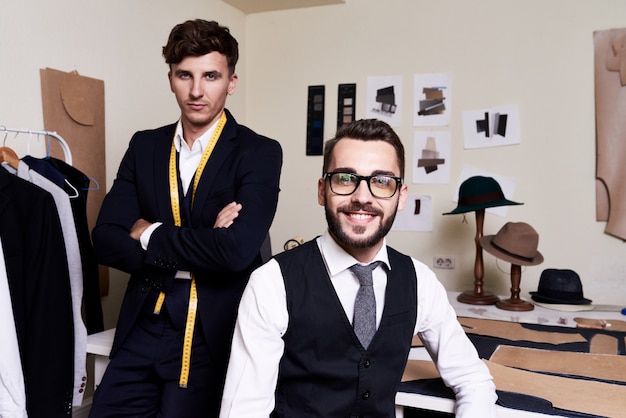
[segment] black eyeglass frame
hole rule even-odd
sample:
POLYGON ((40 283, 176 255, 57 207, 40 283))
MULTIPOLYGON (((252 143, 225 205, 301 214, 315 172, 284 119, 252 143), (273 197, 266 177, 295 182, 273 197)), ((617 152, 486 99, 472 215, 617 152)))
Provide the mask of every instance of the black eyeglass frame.
POLYGON ((342 196, 347 196, 353 194, 358 188, 361 182, 361 181, 365 180, 368 187, 368 189, 373 196, 378 198, 385 199, 391 198, 395 195, 402 184, 402 179, 403 178, 386 174, 377 174, 369 176, 363 176, 353 173, 341 171, 336 171, 332 172, 328 172, 323 175, 324 179, 328 180, 331 191, 335 194, 342 196), (371 180, 377 177, 385 177, 393 179, 396 181, 396 186, 393 192, 390 196, 385 196, 383 197, 379 196, 372 191, 371 184, 371 180), (336 174, 343 174, 351 176, 357 179, 354 189, 349 193, 339 193, 333 190, 331 177, 336 174))

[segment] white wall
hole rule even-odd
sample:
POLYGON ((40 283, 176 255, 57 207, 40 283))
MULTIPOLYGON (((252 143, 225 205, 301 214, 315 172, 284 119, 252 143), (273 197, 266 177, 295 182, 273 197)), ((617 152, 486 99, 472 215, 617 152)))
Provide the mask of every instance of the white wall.
MULTIPOLYGON (((539 247, 546 259, 542 265, 525 268, 522 274, 522 297, 536 288, 539 274, 546 267, 573 268, 583 277, 586 296, 601 304, 626 302, 626 260, 623 242, 603 233, 603 224, 595 221, 595 158, 592 31, 626 26, 626 3, 620 0, 471 0, 349 0, 339 5, 245 15, 220 0, 113 0, 104 2, 23 0, 0 2, 0 125, 23 128, 43 128, 39 69, 48 67, 63 71, 72 71, 105 81, 107 182, 110 186, 132 132, 174 121, 179 113, 168 87, 161 49, 172 26, 186 19, 199 17, 217 20, 230 27, 242 46, 238 90, 227 105, 242 123, 281 142, 285 155, 279 210, 271 231, 275 253, 281 250, 283 242, 297 234, 309 239, 325 230, 323 211, 316 202, 316 182, 321 170, 321 157, 305 157, 306 96, 308 85, 325 84, 327 91, 326 139, 334 134, 337 83, 357 82, 357 117, 365 117, 365 89, 367 76, 403 75, 404 79, 403 108, 411 109, 412 78, 415 73, 451 72, 454 93, 452 115, 452 183, 445 185, 409 185, 411 193, 432 195, 434 206, 433 232, 392 232, 388 243, 430 264, 433 254, 455 255, 458 264, 455 270, 437 270, 443 283, 451 290, 472 289, 475 223, 472 216, 439 216, 455 207, 451 201, 460 171, 465 164, 514 178, 518 184, 513 198, 526 204, 510 208, 506 218, 486 214, 485 234, 494 234, 507 221, 528 221, 541 235, 539 247), (507 105, 520 104, 522 145, 481 150, 463 150, 461 111, 507 105)), ((500 262, 500 272, 493 256, 484 253, 486 289, 505 295, 509 293, 508 264, 500 262)), ((110 296, 103 298, 107 327, 113 326, 127 277, 112 270, 110 296)), ((415 128, 406 113, 398 130, 410 156, 415 128)), ((27 150, 10 137, 5 144, 23 153, 27 150)))
MULTIPOLYGON (((411 156, 415 129, 410 116, 414 73, 452 73, 452 121, 448 129, 452 137, 452 183, 444 185, 409 184, 410 193, 432 195, 434 208, 433 232, 391 232, 389 244, 430 264, 434 254, 454 255, 458 262, 455 270, 436 270, 449 290, 473 289, 475 219, 470 212, 465 224, 462 216, 440 216, 457 206, 451 202, 463 166, 467 165, 516 179, 517 185, 513 198, 526 204, 509 208, 506 218, 486 214, 484 234, 494 234, 508 221, 530 223, 540 234, 539 249, 546 259, 543 264, 522 269, 522 299, 537 288, 539 275, 544 268, 573 268, 583 279, 585 295, 600 303, 624 303, 626 299, 626 262, 624 242, 603 232, 604 225, 595 221, 595 161, 593 63, 593 31, 626 26, 626 2, 611 0, 525 0, 426 1, 422 0, 346 0, 346 4, 249 15, 246 22, 247 76, 249 87, 246 91, 247 124, 280 140, 286 154, 278 213, 272 229, 273 247, 278 252, 287 238, 299 235, 309 239, 325 230, 323 211, 316 202, 316 182, 321 173, 322 157, 305 157, 307 85, 326 85, 326 139, 333 135, 336 122, 337 84, 357 82, 357 118, 365 117, 366 77, 403 75, 403 123, 397 130, 411 156), (462 111, 519 104, 522 140, 520 145, 478 150, 463 149, 462 111)), ((504 295, 510 295, 509 265, 485 252, 485 289, 504 295)), ((411 184, 411 169, 407 166, 407 180, 411 184)))

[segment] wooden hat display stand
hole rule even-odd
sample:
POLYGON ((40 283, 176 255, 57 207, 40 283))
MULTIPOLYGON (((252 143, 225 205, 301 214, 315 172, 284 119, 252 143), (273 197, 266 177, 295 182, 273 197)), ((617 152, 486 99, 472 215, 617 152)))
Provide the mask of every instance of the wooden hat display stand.
POLYGON ((543 255, 537 250, 539 238, 538 234, 533 227, 526 223, 522 222, 507 222, 495 235, 485 236, 480 239, 480 243, 482 247, 497 258, 511 263, 511 271, 510 275, 511 285, 511 297, 507 299, 497 301, 495 306, 501 309, 513 311, 529 311, 534 309, 534 305, 527 301, 520 299, 521 266, 531 266, 539 264, 543 262, 543 255))
POLYGON ((491 305, 496 304, 499 300, 498 296, 483 289, 484 266, 483 261, 483 248, 480 241, 483 237, 483 229, 485 213, 486 208, 513 205, 522 205, 520 203, 509 200, 505 197, 499 184, 494 178, 483 176, 472 176, 463 181, 459 187, 458 200, 458 206, 453 210, 442 215, 461 214, 469 212, 475 212, 476 222, 475 249, 474 282, 474 288, 461 293, 457 298, 459 302, 476 305, 491 305))
POLYGON ((474 286, 472 290, 467 290, 461 293, 457 298, 458 301, 463 303, 477 305, 491 305, 495 304, 499 301, 499 297, 491 292, 484 290, 483 285, 484 272, 483 251, 480 240, 483 236, 483 229, 485 213, 485 209, 479 209, 475 211, 476 224, 475 247, 474 282, 474 286))

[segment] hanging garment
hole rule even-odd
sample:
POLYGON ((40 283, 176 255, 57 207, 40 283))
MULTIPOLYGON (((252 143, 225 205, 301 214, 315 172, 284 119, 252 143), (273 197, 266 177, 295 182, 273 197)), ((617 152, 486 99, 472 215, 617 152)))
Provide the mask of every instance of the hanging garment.
POLYGON ((77 234, 69 196, 65 191, 49 180, 35 171, 30 169, 25 162, 20 161, 17 172, 18 177, 37 185, 51 194, 54 199, 61 224, 66 249, 71 291, 74 328, 74 379, 73 406, 81 406, 87 381, 86 366, 86 352, 87 332, 82 317, 83 279, 81 258, 77 234))
POLYGON ((23 418, 27 418, 24 380, 23 376, 13 312, 9 289, 1 240, 0 242, 0 321, 2 332, 2 338, 0 338, 0 388, 0 417, 23 418))
POLYGON ((25 156, 21 159, 32 169, 50 179, 63 188, 70 194, 78 192, 78 197, 70 199, 76 227, 81 257, 83 277, 83 305, 85 312, 85 322, 88 334, 104 331, 104 326, 100 293, 98 265, 94 255, 87 218, 87 197, 91 180, 81 171, 59 159, 53 158, 38 159, 31 156, 25 156), (66 181, 73 186, 68 189, 66 181))
POLYGON ((70 285, 66 251, 61 227, 55 203, 51 195, 42 189, 11 174, 4 169, 0 169, 0 238, 2 242, 26 391, 26 409, 30 418, 56 418, 72 416, 73 375, 74 361, 73 322, 70 285))
POLYGON ((597 31, 593 32, 594 52, 594 67, 596 122, 596 215, 597 221, 606 221, 605 232, 626 241, 626 184, 623 180, 626 175, 626 122, 623 116, 626 110, 626 28, 597 31))

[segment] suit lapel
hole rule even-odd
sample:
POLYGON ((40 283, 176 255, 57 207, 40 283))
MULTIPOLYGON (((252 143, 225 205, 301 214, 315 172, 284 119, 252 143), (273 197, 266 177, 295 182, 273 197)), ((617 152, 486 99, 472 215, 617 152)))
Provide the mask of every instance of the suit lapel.
POLYGON ((162 215, 164 220, 173 223, 173 217, 171 209, 169 178, 169 162, 170 152, 175 131, 176 124, 173 124, 160 131, 160 135, 155 138, 155 143, 154 154, 152 159, 153 163, 153 174, 155 181, 155 193, 158 203, 159 211, 162 215))
MULTIPOLYGON (((222 170, 221 167, 229 160, 228 156, 233 152, 236 146, 236 134, 237 126, 232 116, 226 110, 227 121, 211 155, 202 173, 196 192, 193 207, 203 208, 210 195, 210 191, 215 188, 217 183, 219 183, 219 175, 222 170)), ((201 210, 192 210, 192 219, 196 222, 201 215, 201 210)))

